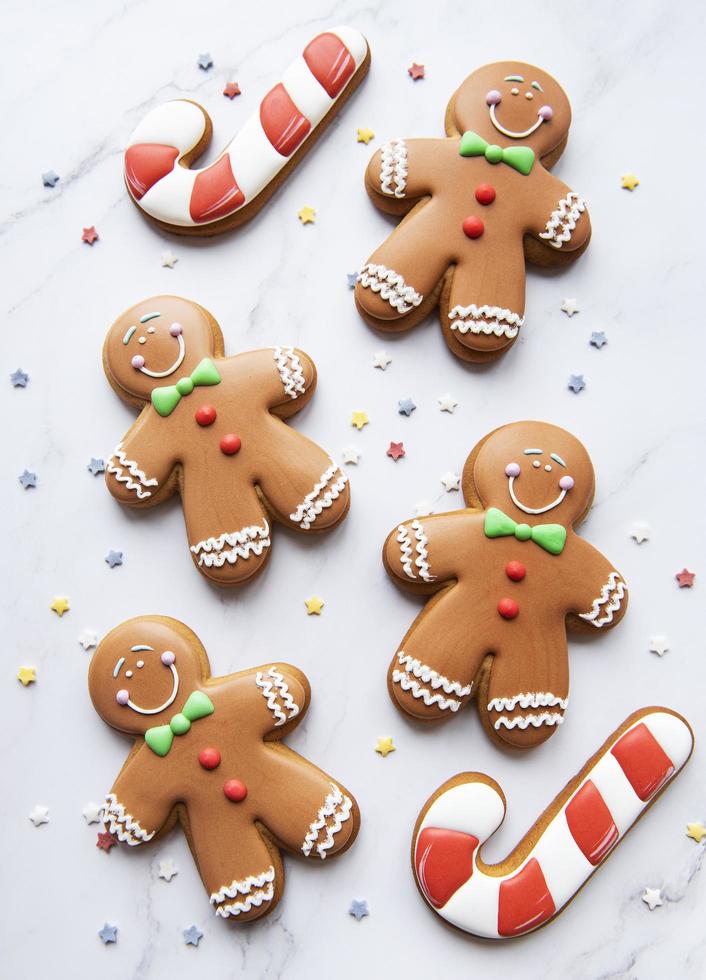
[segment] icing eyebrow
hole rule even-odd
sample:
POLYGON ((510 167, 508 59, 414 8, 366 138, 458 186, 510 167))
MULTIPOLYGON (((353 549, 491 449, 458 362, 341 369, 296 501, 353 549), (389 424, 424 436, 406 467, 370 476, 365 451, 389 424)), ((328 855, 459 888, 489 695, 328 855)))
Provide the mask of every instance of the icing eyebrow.
POLYGON ((519 75, 511 75, 506 77, 505 77, 504 81, 509 82, 520 82, 520 83, 524 82, 523 76, 519 75))
POLYGON ((131 652, 148 651, 153 651, 154 649, 153 647, 146 645, 136 645, 131 648, 131 652))
POLYGON ((125 658, 121 657, 117 662, 113 672, 113 677, 116 679, 122 667, 125 662, 125 658))
POLYGON ((540 92, 544 91, 540 83, 536 81, 532 81, 531 83, 531 87, 540 92))
POLYGON ((555 453, 551 453, 549 457, 559 464, 564 467, 567 465, 563 459, 555 453))
POLYGON ((540 449, 536 448, 528 448, 523 451, 525 455, 540 455, 544 452, 540 449))
POLYGON ((134 325, 129 327, 123 338, 123 344, 126 345, 128 344, 131 338, 138 328, 134 325))
POLYGON ((160 312, 152 312, 146 314, 141 317, 139 323, 144 324, 150 320, 161 316, 160 312))

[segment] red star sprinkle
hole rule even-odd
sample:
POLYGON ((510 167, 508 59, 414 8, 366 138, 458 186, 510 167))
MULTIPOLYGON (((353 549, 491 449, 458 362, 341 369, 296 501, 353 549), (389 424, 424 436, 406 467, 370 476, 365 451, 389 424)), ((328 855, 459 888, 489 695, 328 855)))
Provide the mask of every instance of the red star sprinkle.
POLYGON ((691 572, 684 568, 681 572, 677 573, 675 577, 678 583, 679 588, 689 588, 693 587, 696 573, 691 572))
POLYGON ((83 228, 82 237, 82 241, 92 246, 99 238, 99 236, 94 226, 91 226, 87 228, 83 228))
POLYGON ((98 832, 97 835, 96 847, 107 852, 117 843, 114 837, 109 832, 98 832))
POLYGON ((386 454, 395 461, 406 455, 403 443, 401 442, 397 443, 391 441, 386 454))
POLYGON ((230 82, 225 85, 225 87, 222 94, 232 100, 235 97, 241 94, 241 90, 237 82, 230 82))
POLYGON ((413 63, 408 69, 408 74, 414 81, 424 79, 425 75, 425 66, 421 64, 413 63))

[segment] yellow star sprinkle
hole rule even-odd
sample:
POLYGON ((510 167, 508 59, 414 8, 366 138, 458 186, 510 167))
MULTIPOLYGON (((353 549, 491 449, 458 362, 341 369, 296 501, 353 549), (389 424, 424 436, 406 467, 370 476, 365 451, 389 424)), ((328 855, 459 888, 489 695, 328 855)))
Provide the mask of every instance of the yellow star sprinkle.
POLYGON ((696 822, 687 824, 687 836, 694 840, 695 842, 700 844, 706 835, 706 828, 702 822, 696 822))
POLYGON ((394 746, 392 737, 388 736, 382 737, 381 735, 377 740, 375 751, 384 757, 385 757, 390 753, 396 751, 396 747, 394 746))
POLYGON ((357 142, 365 143, 366 145, 375 137, 375 133, 371 130, 366 128, 357 128, 357 142))
POLYGON ((70 607, 68 598, 64 596, 55 596, 50 606, 50 609, 57 613, 61 618, 65 612, 69 611, 70 607))
POLYGON ((622 182, 621 184, 622 188, 632 191, 640 184, 639 180, 634 173, 627 173, 622 176, 622 182))
POLYGON ((17 678, 25 687, 34 682, 36 682, 36 671, 34 667, 21 667, 17 674, 17 678))
POLYGON ((365 425, 369 424, 369 419, 367 413, 363 411, 353 411, 351 419, 351 424, 356 427, 360 431, 365 425))
POLYGON ((302 224, 303 225, 315 222, 316 210, 308 205, 303 207, 298 213, 298 217, 302 224))
POLYGON ((306 600, 305 599, 305 604, 307 611, 307 615, 321 615, 321 611, 324 605, 324 601, 318 596, 313 596, 306 600))

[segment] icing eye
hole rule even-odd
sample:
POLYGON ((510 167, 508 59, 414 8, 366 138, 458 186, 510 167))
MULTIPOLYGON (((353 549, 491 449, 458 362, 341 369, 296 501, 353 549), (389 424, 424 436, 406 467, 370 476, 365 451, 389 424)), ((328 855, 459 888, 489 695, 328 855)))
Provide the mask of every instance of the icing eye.
POLYGON ((550 121, 553 117, 553 110, 551 106, 545 105, 540 108, 538 114, 544 121, 550 121))
POLYGON ((144 667, 144 661, 142 660, 138 660, 136 664, 137 669, 138 668, 140 668, 144 667))
POLYGON ((544 468, 546 472, 550 472, 552 471, 552 467, 550 464, 546 464, 544 468))
POLYGON ((534 460, 532 464, 534 468, 539 468, 541 464, 539 460, 534 460))
POLYGON ((141 355, 135 355, 132 359, 131 363, 134 369, 139 370, 144 367, 145 361, 144 357, 141 355))
POLYGON ((142 336, 138 338, 138 343, 143 344, 147 343, 146 342, 146 338, 143 336, 142 336))
POLYGON ((161 662, 166 666, 171 666, 175 661, 175 654, 170 651, 165 651, 161 656, 161 662))
POLYGON ((506 465, 505 472, 506 476, 511 477, 517 477, 520 473, 520 468, 519 464, 515 462, 512 462, 506 465))
POLYGON ((568 491, 574 487, 574 479, 570 476, 566 475, 561 478, 559 482, 560 489, 568 491))
POLYGON ((156 328, 154 326, 150 326, 147 331, 149 334, 153 334, 156 332, 156 328))
POLYGON ((116 694, 116 700, 118 704, 122 705, 126 705, 129 699, 129 692, 125 689, 120 689, 116 694))
POLYGON ((490 90, 486 95, 486 105, 491 106, 498 105, 501 101, 502 97, 500 92, 497 90, 490 90))
POLYGON ((182 332, 182 325, 176 322, 170 326, 169 331, 172 337, 178 337, 182 332))
POLYGON ((525 98, 530 101, 533 100, 534 96, 532 92, 528 92, 525 94, 525 98))
POLYGON ((133 675, 133 671, 129 670, 127 670, 125 674, 126 678, 131 678, 133 675))
POLYGON ((519 93, 519 89, 515 87, 514 86, 511 90, 511 94, 516 97, 519 93))

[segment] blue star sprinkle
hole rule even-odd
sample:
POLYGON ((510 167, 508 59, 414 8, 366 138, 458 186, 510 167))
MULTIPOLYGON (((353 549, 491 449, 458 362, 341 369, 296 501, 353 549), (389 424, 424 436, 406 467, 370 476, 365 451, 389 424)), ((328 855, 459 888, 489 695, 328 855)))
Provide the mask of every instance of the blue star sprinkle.
POLYGON ((108 553, 105 557, 105 561, 109 566, 111 568, 122 565, 123 561, 123 554, 121 551, 117 551, 110 549, 108 553))
POLYGON ((117 937, 118 927, 110 924, 106 922, 102 928, 98 933, 98 935, 104 944, 113 943, 117 942, 117 937))
POLYGON ((578 393, 584 389, 586 385, 583 374, 575 375, 577 374, 571 374, 568 383, 568 388, 575 393, 578 393))
POLYGON ((359 921, 363 918, 369 915, 368 905, 366 900, 357 900, 353 899, 348 911, 350 915, 354 916, 357 921, 359 921))
POLYGON ((600 350, 607 342, 607 337, 603 331, 592 331, 590 338, 590 344, 600 350))
POLYGON ((37 486, 38 477, 36 473, 25 469, 22 474, 18 477, 19 481, 24 489, 32 488, 37 486))
POLYGON ((184 938, 185 944, 189 945, 198 946, 200 941, 204 934, 196 925, 192 925, 188 928, 183 930, 182 933, 184 938))
POLYGON ((19 368, 10 374, 11 382, 14 387, 18 387, 25 388, 29 380, 29 375, 20 368, 19 368))
POLYGON ((90 461, 87 468, 92 475, 96 475, 105 472, 105 463, 104 459, 91 457, 90 461))
POLYGON ((44 186, 53 188, 59 182, 60 178, 58 174, 52 169, 42 174, 42 182, 44 186))
POLYGON ((202 70, 206 71, 213 66, 213 61, 212 56, 208 53, 203 53, 198 55, 198 65, 202 70))
POLYGON ((347 281, 348 287, 352 289, 355 288, 358 278, 358 273, 355 272, 347 274, 347 281))
POLYGON ((398 402, 398 413, 409 417, 416 408, 417 407, 410 397, 399 401, 398 402))

